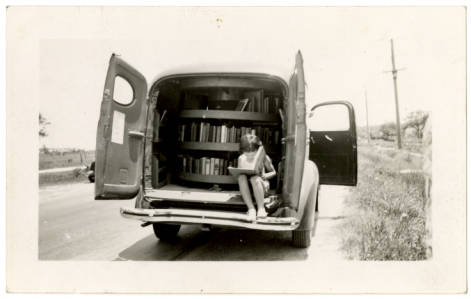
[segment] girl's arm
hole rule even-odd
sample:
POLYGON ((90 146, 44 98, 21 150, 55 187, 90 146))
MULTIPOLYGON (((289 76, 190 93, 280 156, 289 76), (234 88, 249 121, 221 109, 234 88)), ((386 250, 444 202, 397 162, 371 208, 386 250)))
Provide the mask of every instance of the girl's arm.
POLYGON ((268 172, 264 174, 262 178, 268 180, 276 176, 276 171, 273 165, 271 160, 268 155, 266 155, 264 161, 264 166, 265 168, 268 172))

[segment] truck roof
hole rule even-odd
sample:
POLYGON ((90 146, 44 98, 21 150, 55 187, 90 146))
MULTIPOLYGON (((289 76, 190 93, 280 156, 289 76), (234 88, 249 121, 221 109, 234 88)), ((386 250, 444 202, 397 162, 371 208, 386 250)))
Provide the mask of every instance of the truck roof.
POLYGON ((151 86, 161 79, 165 77, 190 74, 216 74, 220 73, 231 74, 256 74, 273 77, 278 77, 282 79, 287 83, 292 72, 292 69, 256 64, 258 65, 250 64, 220 63, 222 64, 206 64, 190 65, 168 69, 159 73, 149 82, 151 86))

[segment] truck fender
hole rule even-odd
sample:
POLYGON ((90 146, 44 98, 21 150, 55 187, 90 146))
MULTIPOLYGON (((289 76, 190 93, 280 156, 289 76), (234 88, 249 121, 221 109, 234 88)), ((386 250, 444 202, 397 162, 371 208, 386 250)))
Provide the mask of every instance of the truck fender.
POLYGON ((300 199, 297 214, 298 212, 298 219, 301 219, 300 223, 296 230, 311 230, 314 225, 314 218, 316 202, 318 197, 319 183, 319 176, 318 169, 314 162, 308 159, 305 163, 300 195, 300 199))
POLYGON ((144 199, 144 192, 142 186, 143 185, 141 185, 138 193, 135 198, 135 208, 142 209, 147 209, 151 208, 149 202, 144 199))

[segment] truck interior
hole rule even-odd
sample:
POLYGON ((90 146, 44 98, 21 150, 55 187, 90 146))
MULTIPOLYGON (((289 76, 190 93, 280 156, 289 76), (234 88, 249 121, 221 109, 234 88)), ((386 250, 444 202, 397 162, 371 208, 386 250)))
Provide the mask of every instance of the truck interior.
POLYGON ((150 90, 150 98, 151 102, 147 120, 147 136, 153 136, 150 141, 148 137, 145 144, 144 177, 145 198, 153 208, 171 208, 200 209, 220 211, 246 212, 247 208, 240 195, 237 180, 226 171, 228 166, 237 166, 237 158, 240 154, 239 148, 240 136, 246 133, 255 133, 261 140, 277 172, 277 176, 270 180, 270 189, 267 196, 276 194, 281 197, 283 181, 283 161, 286 150, 282 140, 286 133, 285 117, 287 94, 287 86, 283 81, 275 77, 261 74, 196 74, 166 77, 154 83, 150 90))

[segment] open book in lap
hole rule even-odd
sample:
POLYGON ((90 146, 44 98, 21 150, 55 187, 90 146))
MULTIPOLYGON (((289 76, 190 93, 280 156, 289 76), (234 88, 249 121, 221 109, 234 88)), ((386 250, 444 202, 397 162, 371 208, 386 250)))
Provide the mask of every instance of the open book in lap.
POLYGON ((228 169, 229 173, 236 177, 237 177, 242 174, 249 175, 260 175, 264 166, 265 152, 263 146, 260 146, 256 153, 254 158, 251 161, 245 160, 243 164, 236 168, 234 167, 228 167, 228 169))

